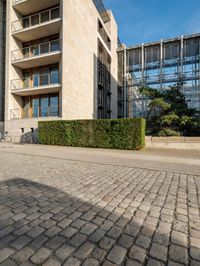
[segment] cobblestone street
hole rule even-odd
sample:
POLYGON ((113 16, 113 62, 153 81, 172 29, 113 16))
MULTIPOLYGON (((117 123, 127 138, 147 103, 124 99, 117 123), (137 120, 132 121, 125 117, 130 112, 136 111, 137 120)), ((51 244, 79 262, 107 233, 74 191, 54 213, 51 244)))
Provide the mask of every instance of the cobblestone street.
POLYGON ((33 154, 23 154, 23 149, 17 153, 1 148, 0 154, 0 265, 13 266, 17 265, 26 266, 36 265, 55 266, 64 265, 76 266, 80 265, 91 266, 101 265, 106 266, 118 265, 137 266, 141 265, 156 266, 168 265, 172 266, 185 265, 200 266, 200 175, 182 173, 165 170, 150 170, 143 168, 136 168, 128 166, 121 166, 90 162, 67 160, 33 154))

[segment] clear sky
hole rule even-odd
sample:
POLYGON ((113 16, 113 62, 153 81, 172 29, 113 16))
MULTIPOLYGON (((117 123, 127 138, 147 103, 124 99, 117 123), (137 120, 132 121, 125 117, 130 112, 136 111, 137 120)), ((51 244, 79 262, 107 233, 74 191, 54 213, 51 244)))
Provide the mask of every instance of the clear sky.
POLYGON ((143 42, 148 42, 155 41, 166 38, 174 37, 186 34, 196 33, 200 32, 200 0, 104 0, 104 3, 107 9, 112 9, 119 27, 119 35, 121 42, 126 44, 128 46, 135 44, 139 44, 143 42))

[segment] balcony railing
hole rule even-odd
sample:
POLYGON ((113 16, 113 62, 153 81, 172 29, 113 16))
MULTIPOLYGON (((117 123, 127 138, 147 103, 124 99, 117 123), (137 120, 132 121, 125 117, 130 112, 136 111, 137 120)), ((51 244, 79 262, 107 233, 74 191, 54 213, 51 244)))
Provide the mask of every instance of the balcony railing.
POLYGON ((24 1, 22 0, 13 0, 12 3, 13 5, 19 2, 24 1))
POLYGON ((12 24, 12 33, 18 32, 18 31, 32 27, 43 24, 44 23, 60 18, 61 18, 61 7, 57 7, 41 12, 40 12, 30 16, 28 16, 20 20, 14 21, 12 24))
POLYGON ((30 89, 36 89, 38 88, 52 86, 61 85, 60 82, 60 76, 58 72, 54 73, 42 74, 38 74, 32 76, 34 77, 23 79, 16 79, 11 81, 11 91, 13 92, 25 90, 30 89))
POLYGON ((22 119, 39 118, 44 118, 55 117, 59 117, 60 114, 59 113, 60 109, 59 106, 45 106, 43 107, 35 107, 29 108, 26 110, 25 110, 22 108, 11 109, 10 112, 10 118, 13 119, 22 119))
POLYGON ((12 62, 14 61, 26 59, 30 59, 41 55, 45 55, 61 51, 61 41, 59 40, 54 40, 52 41, 34 45, 29 47, 27 47, 13 51, 12 52, 12 62))

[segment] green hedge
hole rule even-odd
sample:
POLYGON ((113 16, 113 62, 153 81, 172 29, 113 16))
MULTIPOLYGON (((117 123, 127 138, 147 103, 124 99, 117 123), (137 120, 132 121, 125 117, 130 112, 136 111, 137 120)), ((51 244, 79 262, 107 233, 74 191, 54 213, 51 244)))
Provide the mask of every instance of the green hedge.
POLYGON ((38 132, 39 140, 40 144, 55 145, 81 147, 104 148, 118 149, 137 150, 143 148, 145 144, 145 119, 118 119, 110 120, 104 119, 106 120, 89 120, 57 121, 53 121, 39 122, 39 127, 38 132))

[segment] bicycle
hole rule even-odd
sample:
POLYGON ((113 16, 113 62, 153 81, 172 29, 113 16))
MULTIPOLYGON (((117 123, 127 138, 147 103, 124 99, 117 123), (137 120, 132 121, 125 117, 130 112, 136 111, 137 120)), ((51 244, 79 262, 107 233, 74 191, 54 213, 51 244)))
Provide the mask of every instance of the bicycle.
POLYGON ((0 142, 3 143, 5 142, 8 143, 12 142, 12 137, 8 135, 8 132, 4 132, 4 134, 0 133, 0 142))
POLYGON ((21 143, 24 144, 38 144, 38 139, 33 135, 35 134, 28 134, 30 135, 25 135, 21 137, 21 143))

